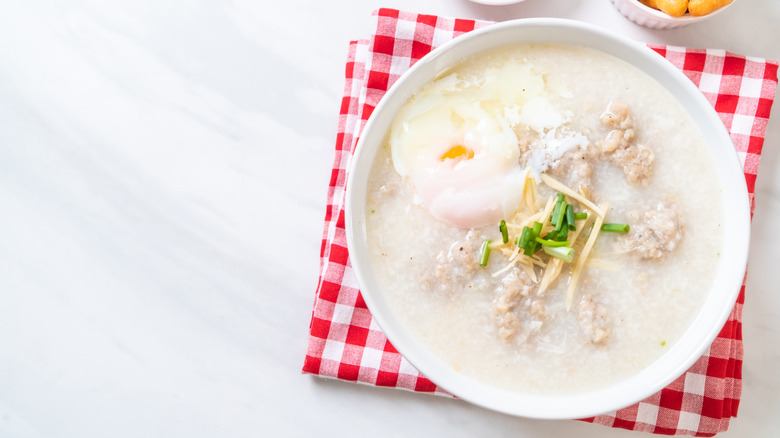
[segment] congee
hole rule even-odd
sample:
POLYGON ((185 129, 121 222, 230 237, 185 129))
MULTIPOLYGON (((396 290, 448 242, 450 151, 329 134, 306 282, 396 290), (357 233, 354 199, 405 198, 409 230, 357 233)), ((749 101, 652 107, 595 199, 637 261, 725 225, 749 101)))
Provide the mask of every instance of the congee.
POLYGON ((642 72, 620 60, 590 49, 566 45, 527 44, 504 47, 471 57, 441 73, 406 102, 396 116, 371 169, 366 216, 371 259, 383 293, 407 329, 442 360, 459 372, 498 387, 530 394, 574 393, 606 386, 636 374, 657 359, 679 339, 706 298, 717 266, 722 238, 720 227, 720 188, 702 134, 672 95, 642 72))

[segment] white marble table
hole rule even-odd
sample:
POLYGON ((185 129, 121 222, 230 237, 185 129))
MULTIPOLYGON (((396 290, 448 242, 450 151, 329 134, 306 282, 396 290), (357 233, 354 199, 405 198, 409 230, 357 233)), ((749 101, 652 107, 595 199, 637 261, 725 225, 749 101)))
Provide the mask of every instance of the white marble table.
MULTIPOLYGON (((455 16, 491 19, 552 16, 586 20, 645 42, 719 48, 780 60, 780 1, 739 0, 729 11, 706 22, 674 31, 651 31, 628 22, 605 0, 534 0, 508 7, 486 7, 459 0, 348 1, 166 0, 103 1, 95 0, 0 0, 0 437, 154 437, 361 436, 627 436, 633 433, 574 422, 533 421, 492 413, 460 401, 323 380, 300 374, 317 276, 320 238, 348 41, 368 34, 370 10, 384 6, 455 16)), ((739 417, 725 436, 780 436, 780 349, 780 296, 776 284, 780 247, 776 229, 780 206, 780 107, 775 103, 758 180, 744 329, 746 351, 744 395, 739 417)))

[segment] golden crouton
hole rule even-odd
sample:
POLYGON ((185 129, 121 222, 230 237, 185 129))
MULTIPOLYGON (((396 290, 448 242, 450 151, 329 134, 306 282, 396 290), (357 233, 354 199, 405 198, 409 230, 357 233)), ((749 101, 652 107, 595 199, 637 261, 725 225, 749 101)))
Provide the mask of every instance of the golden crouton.
POLYGON ((689 0, 688 9, 691 15, 696 16, 700 16, 709 14, 714 11, 718 9, 731 3, 734 0, 689 0))
POLYGON ((683 16, 688 8, 689 4, 689 0, 654 0, 657 6, 656 7, 667 14, 671 16, 678 17, 683 16))

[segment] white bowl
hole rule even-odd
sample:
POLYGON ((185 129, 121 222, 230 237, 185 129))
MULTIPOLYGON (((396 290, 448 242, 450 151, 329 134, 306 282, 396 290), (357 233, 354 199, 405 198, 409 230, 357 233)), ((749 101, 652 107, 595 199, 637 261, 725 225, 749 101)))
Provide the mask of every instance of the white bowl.
POLYGON ((694 16, 687 13, 680 17, 673 17, 661 11, 647 6, 641 3, 637 0, 611 0, 620 13, 632 21, 638 24, 649 28, 660 29, 672 29, 708 19, 720 13, 733 3, 720 8, 707 15, 699 16, 694 16))
POLYGON ((711 343, 724 324, 733 307, 744 276, 749 242, 749 206, 745 180, 734 147, 722 122, 712 107, 690 80, 663 58, 645 46, 583 23, 567 20, 542 18, 510 21, 489 26, 457 38, 430 53, 418 62, 395 83, 377 106, 362 132, 352 164, 347 187, 346 228, 350 259, 364 298, 373 316, 397 350, 428 378, 457 397, 487 408, 513 415, 550 419, 583 418, 615 410, 635 403, 662 389, 690 367, 711 343), (404 326, 392 310, 373 271, 366 235, 366 202, 368 176, 376 153, 383 143, 394 115, 413 93, 447 67, 468 56, 503 45, 527 42, 543 42, 579 45, 594 48, 630 63, 649 75, 676 96, 698 126, 711 150, 722 191, 724 242, 717 276, 702 308, 680 340, 655 362, 634 376, 600 389, 583 393, 550 396, 522 394, 494 387, 459 373, 430 352, 404 326))

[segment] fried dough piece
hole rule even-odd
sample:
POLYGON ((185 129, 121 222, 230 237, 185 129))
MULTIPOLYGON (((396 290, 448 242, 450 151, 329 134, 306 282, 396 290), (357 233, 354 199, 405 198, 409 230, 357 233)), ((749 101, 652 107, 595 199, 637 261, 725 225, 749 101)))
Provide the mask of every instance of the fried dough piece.
POLYGON ((678 17, 683 16, 689 7, 689 0, 639 0, 645 5, 653 8, 658 9, 671 16, 678 17))
POLYGON ((691 15, 696 16, 700 16, 709 14, 720 8, 730 4, 734 0, 689 0, 688 9, 691 15))

